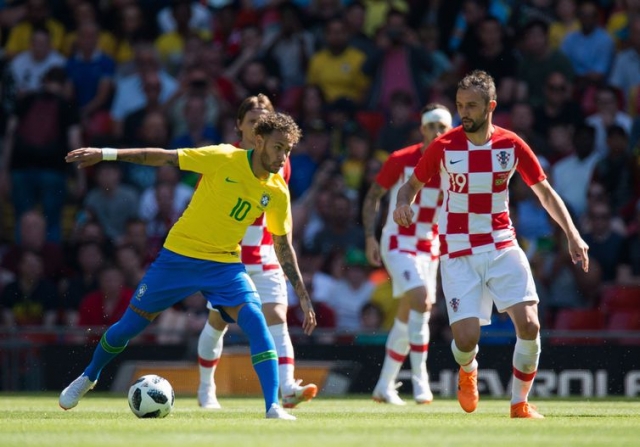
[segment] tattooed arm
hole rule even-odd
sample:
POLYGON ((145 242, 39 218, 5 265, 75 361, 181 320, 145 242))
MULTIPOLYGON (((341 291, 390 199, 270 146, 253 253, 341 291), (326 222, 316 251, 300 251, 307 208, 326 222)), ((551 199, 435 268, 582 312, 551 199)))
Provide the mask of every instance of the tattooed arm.
POLYGON ((365 249, 367 258, 370 264, 377 266, 381 266, 381 260, 379 244, 375 236, 375 226, 376 216, 380 200, 388 191, 376 182, 373 182, 368 191, 363 203, 362 218, 365 235, 365 249))
MULTIPOLYGON (((168 165, 179 166, 177 150, 167 150, 159 148, 134 148, 132 149, 117 149, 117 160, 138 164, 150 166, 157 166, 168 165)), ((94 165, 103 160, 103 153, 101 148, 81 148, 71 151, 66 155, 65 160, 68 163, 78 163, 78 168, 83 168, 94 165)))
POLYGON ((304 284, 298 265, 296 255, 291 242, 291 233, 282 236, 272 235, 276 254, 279 262, 285 274, 292 285, 299 299, 304 315, 303 328, 305 333, 310 336, 317 324, 315 314, 310 297, 304 284))

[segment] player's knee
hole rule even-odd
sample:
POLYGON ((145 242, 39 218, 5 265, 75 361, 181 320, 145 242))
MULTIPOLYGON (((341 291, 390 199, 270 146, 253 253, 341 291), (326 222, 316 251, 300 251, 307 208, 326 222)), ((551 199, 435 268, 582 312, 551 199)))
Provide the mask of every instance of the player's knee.
POLYGON ((540 330, 540 325, 538 319, 534 320, 530 320, 523 323, 518 326, 517 331, 520 338, 528 340, 533 340, 537 338, 539 334, 540 330))

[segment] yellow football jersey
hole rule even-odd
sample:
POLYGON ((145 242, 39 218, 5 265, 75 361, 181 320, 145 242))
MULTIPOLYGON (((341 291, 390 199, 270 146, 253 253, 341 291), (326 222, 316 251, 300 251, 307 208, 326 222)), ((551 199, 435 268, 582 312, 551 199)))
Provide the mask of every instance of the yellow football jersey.
POLYGON ((168 249, 182 255, 200 259, 229 263, 240 262, 240 242, 248 228, 260 215, 265 213, 267 230, 276 235, 284 235, 290 232, 292 225, 289 193, 286 183, 280 174, 273 174, 264 180, 256 178, 251 169, 250 162, 253 151, 248 151, 227 144, 193 149, 178 149, 179 169, 201 173, 202 177, 186 210, 170 231, 164 245, 168 249))

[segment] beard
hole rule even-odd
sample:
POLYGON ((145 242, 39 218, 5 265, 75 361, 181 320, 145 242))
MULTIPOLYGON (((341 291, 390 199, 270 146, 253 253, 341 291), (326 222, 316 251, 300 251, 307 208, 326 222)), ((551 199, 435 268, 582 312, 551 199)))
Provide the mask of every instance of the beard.
POLYGON ((487 123, 487 119, 486 118, 482 120, 473 121, 475 120, 470 120, 470 122, 462 122, 462 125, 465 132, 470 133, 474 133, 478 131, 480 129, 487 123))
POLYGON ((272 174, 275 174, 279 172, 280 168, 280 166, 276 163, 270 163, 270 161, 266 153, 266 149, 261 153, 261 157, 260 159, 262 166, 264 169, 272 174))

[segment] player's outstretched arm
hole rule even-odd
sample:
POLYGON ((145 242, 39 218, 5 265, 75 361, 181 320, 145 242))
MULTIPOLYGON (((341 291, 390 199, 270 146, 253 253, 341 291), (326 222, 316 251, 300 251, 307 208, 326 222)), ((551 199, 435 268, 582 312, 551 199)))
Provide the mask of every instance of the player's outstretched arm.
POLYGON ((568 240, 568 247, 571 258, 574 264, 581 262, 583 271, 587 272, 589 268, 588 245, 581 237, 578 230, 573 222, 564 202, 551 186, 547 180, 543 181, 531 186, 543 206, 553 219, 558 223, 565 233, 568 240))
POLYGON ((380 199, 388 191, 376 182, 373 182, 368 191, 364 200, 362 212, 362 217, 365 236, 365 249, 367 258, 370 264, 377 266, 381 266, 381 259, 379 245, 375 235, 375 222, 380 199))
POLYGON ((282 236, 272 235, 276 254, 279 262, 285 274, 292 285, 299 299, 304 314, 303 329, 306 335, 310 335, 317 325, 315 313, 307 290, 304 284, 298 265, 296 255, 291 242, 291 233, 282 236))
POLYGON ((128 149, 96 148, 88 147, 74 150, 68 153, 65 158, 66 163, 78 163, 78 168, 85 168, 96 164, 103 160, 108 161, 113 161, 115 160, 150 166, 157 166, 168 165, 179 166, 177 150, 168 150, 160 148, 134 148, 128 149))
POLYGON ((396 207, 393 214, 394 221, 399 225, 406 227, 410 226, 413 221, 414 213, 411 206, 417 194, 424 185, 424 183, 417 179, 418 178, 413 173, 409 180, 401 186, 397 194, 397 198, 396 207))

